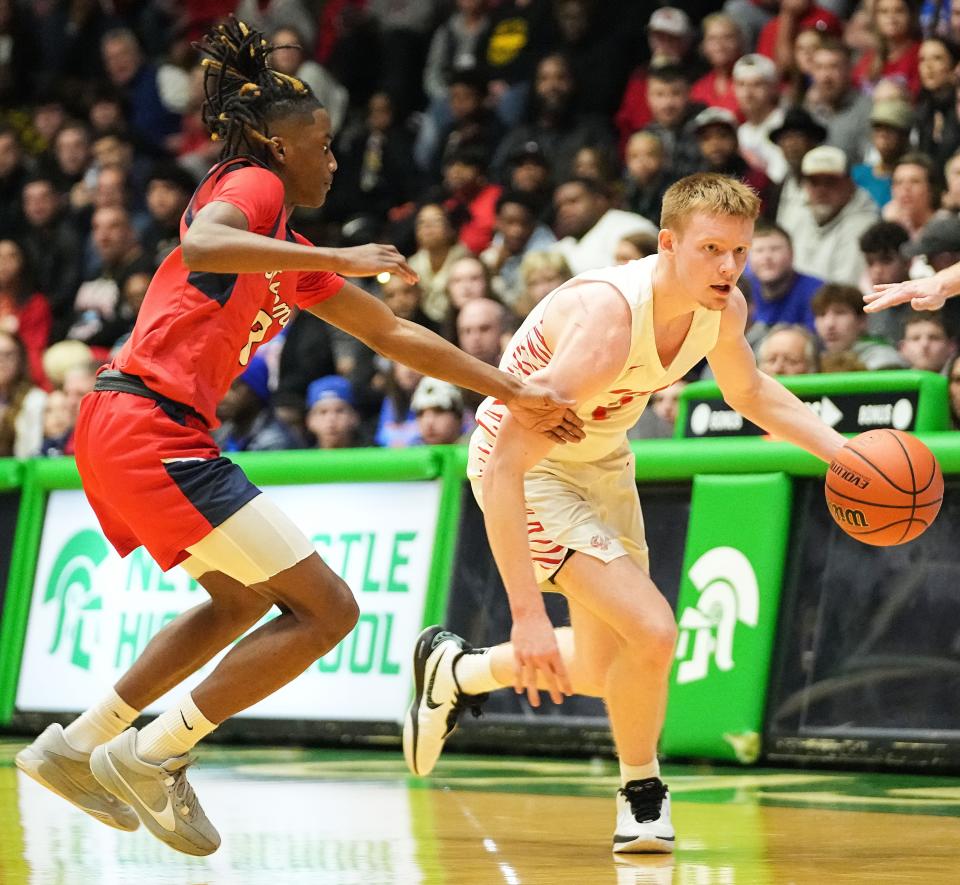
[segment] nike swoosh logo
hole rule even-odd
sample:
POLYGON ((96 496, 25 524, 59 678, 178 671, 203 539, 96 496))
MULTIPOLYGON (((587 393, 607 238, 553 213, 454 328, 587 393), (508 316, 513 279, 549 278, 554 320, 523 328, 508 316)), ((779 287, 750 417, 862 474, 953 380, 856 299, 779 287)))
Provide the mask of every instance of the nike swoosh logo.
POLYGON ((179 710, 183 723, 187 730, 191 731, 195 729, 194 728, 188 724, 181 710, 180 712, 179 710))
POLYGON ((161 811, 157 812, 146 803, 140 799, 139 795, 123 777, 118 768, 111 763, 111 767, 118 778, 137 799, 137 805, 147 811, 157 822, 161 827, 170 832, 175 832, 177 819, 169 796, 168 795, 166 805, 161 811))
POLYGON ((426 702, 428 709, 433 710, 438 708, 443 705, 432 700, 432 690, 434 686, 437 673, 439 666, 443 658, 443 654, 437 662, 432 672, 427 685, 426 696, 426 702))

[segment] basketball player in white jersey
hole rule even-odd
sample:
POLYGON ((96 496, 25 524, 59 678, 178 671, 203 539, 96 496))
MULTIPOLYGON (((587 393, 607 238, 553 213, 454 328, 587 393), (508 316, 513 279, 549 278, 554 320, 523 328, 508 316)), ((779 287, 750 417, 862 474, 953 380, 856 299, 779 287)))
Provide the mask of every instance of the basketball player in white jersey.
POLYGON ((829 461, 845 441, 779 383, 759 371, 744 335, 748 307, 736 284, 745 264, 759 207, 757 195, 740 182, 716 174, 697 174, 678 181, 664 195, 658 254, 620 266, 579 274, 542 300, 510 341, 500 368, 546 384, 574 403, 587 437, 576 446, 555 447, 518 425, 499 402, 487 398, 477 412, 478 427, 471 440, 468 473, 484 513, 489 542, 507 591, 513 623, 510 643, 474 651, 459 637, 433 626, 420 635, 414 657, 416 692, 404 726, 404 753, 410 770, 423 776, 431 771, 463 708, 483 701, 475 696, 511 685, 537 707, 543 690, 557 703, 572 692, 605 699, 622 772, 613 848, 615 852, 672 852, 674 844, 668 793, 661 779, 656 755, 677 631, 672 609, 648 577, 648 554, 627 431, 639 417, 652 392, 670 386, 706 356, 729 406, 769 432, 829 461), (569 603, 571 627, 554 629, 547 616, 541 590, 562 591, 569 603))

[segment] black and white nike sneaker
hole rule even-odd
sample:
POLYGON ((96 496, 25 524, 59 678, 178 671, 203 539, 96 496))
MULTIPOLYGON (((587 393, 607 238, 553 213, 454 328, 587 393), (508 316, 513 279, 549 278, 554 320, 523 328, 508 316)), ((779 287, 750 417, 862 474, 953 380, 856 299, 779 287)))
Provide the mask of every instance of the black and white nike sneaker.
POLYGON ((462 692, 453 669, 459 659, 474 649, 460 637, 434 625, 421 632, 416 643, 413 658, 415 693, 405 719, 403 730, 403 747, 406 764, 413 774, 426 776, 433 770, 446 740, 455 730, 464 709, 469 708, 475 717, 480 715, 480 707, 489 694, 469 695, 462 692))
POLYGON ((613 851, 617 853, 670 853, 674 852, 675 834, 670 817, 670 801, 668 787, 658 777, 630 781, 616 793, 618 810, 616 830, 613 839, 613 851))

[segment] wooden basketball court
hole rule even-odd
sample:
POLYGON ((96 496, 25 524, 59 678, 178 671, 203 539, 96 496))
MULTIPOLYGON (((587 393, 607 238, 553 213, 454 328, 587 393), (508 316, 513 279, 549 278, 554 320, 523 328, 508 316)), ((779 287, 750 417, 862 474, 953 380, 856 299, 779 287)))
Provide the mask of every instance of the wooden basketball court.
POLYGON ((0 742, 0 884, 5 885, 336 885, 382 885, 520 883, 735 885, 870 883, 942 885, 960 883, 960 778, 666 766, 664 776, 671 787, 678 838, 676 857, 615 859, 609 849, 617 771, 611 762, 444 756, 431 780, 408 777, 399 753, 205 748, 191 777, 206 810, 224 837, 221 849, 208 859, 193 859, 171 851, 142 830, 133 834, 116 832, 88 818, 19 773, 11 763, 19 743, 0 742))

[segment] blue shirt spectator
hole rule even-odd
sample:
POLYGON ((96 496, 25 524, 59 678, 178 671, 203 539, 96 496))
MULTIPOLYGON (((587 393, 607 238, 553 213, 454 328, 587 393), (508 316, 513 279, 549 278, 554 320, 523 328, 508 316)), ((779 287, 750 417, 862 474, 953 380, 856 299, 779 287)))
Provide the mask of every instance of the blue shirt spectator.
POLYGON ((137 39, 132 31, 121 28, 110 31, 103 36, 102 47, 104 66, 112 83, 125 97, 129 110, 129 121, 132 131, 147 145, 158 145, 162 147, 167 137, 180 133, 181 117, 167 106, 162 99, 158 82, 158 69, 143 58, 137 39))
POLYGON ((812 297, 823 282, 818 278, 796 271, 793 266, 793 252, 790 238, 786 231, 775 225, 758 225, 754 237, 749 264, 744 274, 753 296, 754 308, 753 321, 769 327, 779 323, 802 324, 813 331, 814 325, 813 315, 810 305, 812 297))
POLYGON ((252 358, 248 367, 232 384, 226 395, 217 408, 217 416, 222 423, 213 433, 214 439, 224 452, 282 450, 302 447, 302 441, 292 429, 277 419, 273 412, 269 387, 269 369, 265 358, 258 355, 252 358))
POLYGON ((857 185, 867 191, 881 209, 892 199, 892 178, 888 175, 878 175, 872 165, 866 164, 857 164, 851 171, 851 177, 857 185))

